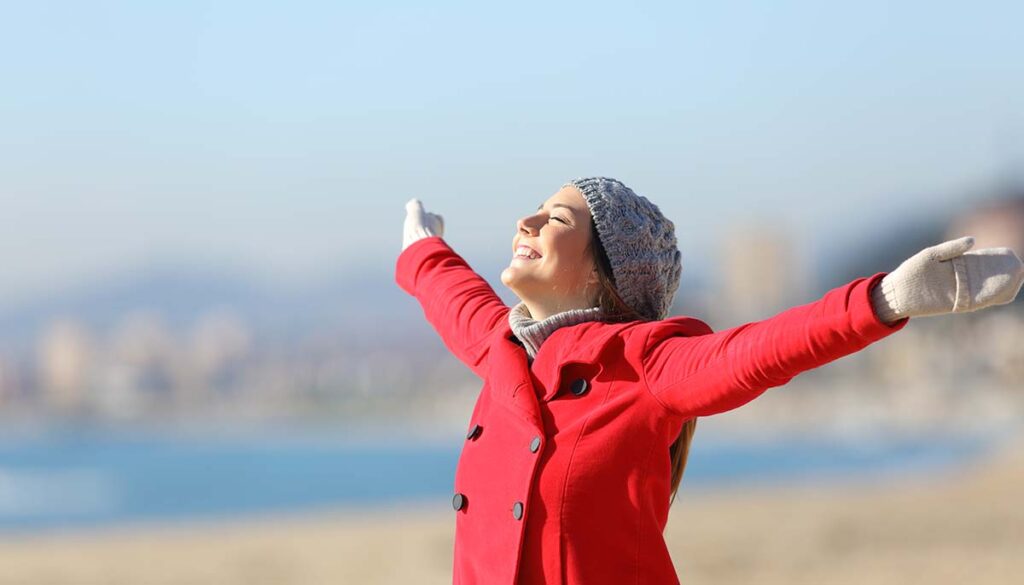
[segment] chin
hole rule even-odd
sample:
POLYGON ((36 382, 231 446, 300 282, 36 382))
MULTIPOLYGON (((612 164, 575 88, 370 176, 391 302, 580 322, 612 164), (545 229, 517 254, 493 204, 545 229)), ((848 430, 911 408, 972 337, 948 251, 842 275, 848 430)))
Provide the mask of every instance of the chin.
POLYGON ((534 280, 533 275, 524 274, 519 267, 513 266, 509 266, 503 270, 500 276, 501 282, 509 289, 521 298, 525 288, 529 286, 529 281, 534 280))
POLYGON ((500 279, 503 284, 508 288, 515 291, 516 278, 515 269, 512 267, 506 267, 500 275, 500 279))

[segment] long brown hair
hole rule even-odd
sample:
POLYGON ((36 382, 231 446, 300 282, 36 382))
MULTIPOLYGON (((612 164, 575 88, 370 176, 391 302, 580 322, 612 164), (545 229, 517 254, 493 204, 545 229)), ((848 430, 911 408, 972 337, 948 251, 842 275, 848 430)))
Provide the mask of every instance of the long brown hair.
MULTIPOLYGON (((611 322, 622 322, 636 320, 649 320, 628 306, 617 293, 610 262, 598 235, 595 223, 591 217, 592 238, 590 246, 599 277, 599 289, 597 304, 601 309, 605 320, 611 322)), ((668 449, 671 462, 670 505, 674 502, 675 496, 681 481, 688 457, 690 446, 698 419, 694 417, 685 422, 678 436, 668 449)))

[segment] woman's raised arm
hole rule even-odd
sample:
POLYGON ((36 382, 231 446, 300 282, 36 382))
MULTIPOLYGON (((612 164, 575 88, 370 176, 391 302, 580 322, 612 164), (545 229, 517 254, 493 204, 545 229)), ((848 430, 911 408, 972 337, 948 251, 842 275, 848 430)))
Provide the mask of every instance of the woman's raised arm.
POLYGON ((646 340, 643 367, 649 390, 664 406, 685 416, 707 416, 740 407, 770 388, 784 384, 801 372, 812 369, 859 350, 903 328, 912 317, 971 311, 1012 302, 1024 283, 1024 266, 1010 248, 991 248, 967 253, 974 239, 966 236, 924 249, 902 263, 893 273, 880 272, 833 289, 817 301, 788 309, 771 318, 714 333, 692 336, 693 325, 670 319, 652 325, 646 340))
POLYGON ((507 316, 510 309, 498 296, 488 282, 476 273, 443 239, 443 221, 439 215, 425 212, 418 200, 412 199, 406 206, 407 211, 402 250, 396 261, 395 280, 400 287, 419 301, 428 320, 454 355, 482 379, 485 375, 489 333, 507 316))
POLYGON ((644 374, 649 391, 666 407, 686 417, 712 415, 736 408, 752 400, 769 388, 785 384, 799 373, 822 365, 856 351, 903 328, 910 319, 904 318, 891 324, 881 321, 872 308, 869 291, 887 274, 881 271, 870 278, 860 278, 829 291, 820 300, 788 309, 770 318, 703 335, 685 336, 686 324, 670 319, 656 323, 650 328, 643 360, 644 374))

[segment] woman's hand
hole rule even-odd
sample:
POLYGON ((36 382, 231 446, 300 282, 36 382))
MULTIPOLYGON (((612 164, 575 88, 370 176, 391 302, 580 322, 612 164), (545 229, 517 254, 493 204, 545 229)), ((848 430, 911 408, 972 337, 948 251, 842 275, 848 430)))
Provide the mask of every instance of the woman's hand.
POLYGON ((442 216, 424 211, 421 201, 414 197, 405 204, 407 215, 404 222, 403 251, 413 242, 419 239, 431 236, 443 236, 444 224, 442 216))
POLYGON ((902 318, 974 311, 990 306, 1007 304, 1014 300, 1024 282, 1024 265, 1014 251, 1006 247, 990 248, 968 252, 975 242, 973 237, 966 236, 926 248, 903 262, 899 267, 884 277, 872 291, 872 304, 878 317, 886 322, 893 322, 902 318))

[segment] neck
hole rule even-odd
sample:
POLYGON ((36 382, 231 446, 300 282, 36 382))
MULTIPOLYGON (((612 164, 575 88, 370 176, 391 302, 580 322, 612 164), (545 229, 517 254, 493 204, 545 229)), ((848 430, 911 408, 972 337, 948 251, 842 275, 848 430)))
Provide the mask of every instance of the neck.
POLYGON ((593 304, 589 304, 584 300, 579 300, 575 299, 567 300, 563 299, 555 302, 548 302, 529 300, 524 300, 520 301, 527 311, 530 317, 538 321, 542 321, 556 315, 570 311, 574 311, 593 308, 593 304))
POLYGON ((509 314, 509 323, 514 334, 522 342, 530 360, 534 357, 545 339, 554 331, 561 327, 589 321, 599 320, 601 316, 600 307, 572 308, 555 313, 540 319, 533 317, 528 305, 525 301, 521 301, 513 307, 509 314))

